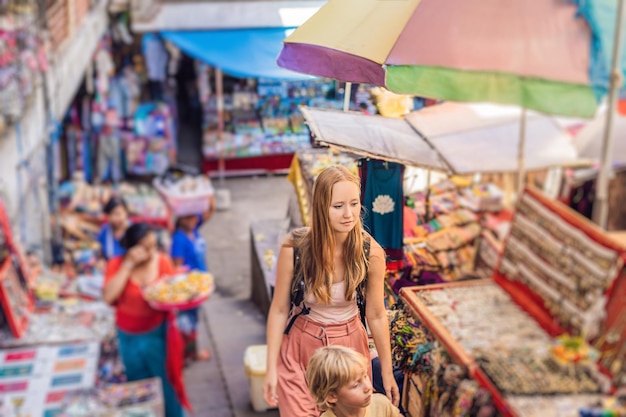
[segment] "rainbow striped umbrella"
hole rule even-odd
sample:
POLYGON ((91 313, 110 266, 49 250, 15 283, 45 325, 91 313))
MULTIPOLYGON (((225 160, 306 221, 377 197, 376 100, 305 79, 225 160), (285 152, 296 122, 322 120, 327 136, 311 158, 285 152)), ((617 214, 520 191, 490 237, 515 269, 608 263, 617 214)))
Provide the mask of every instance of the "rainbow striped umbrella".
MULTIPOLYGON (((516 105, 550 114, 589 118, 594 114, 604 89, 593 84, 591 73, 598 54, 592 41, 593 34, 587 21, 579 12, 581 5, 562 0, 331 0, 285 40, 277 63, 282 67, 304 73, 346 81, 379 85, 397 93, 462 102, 487 102, 516 105)), ((599 0, 608 4, 612 0, 599 0)))

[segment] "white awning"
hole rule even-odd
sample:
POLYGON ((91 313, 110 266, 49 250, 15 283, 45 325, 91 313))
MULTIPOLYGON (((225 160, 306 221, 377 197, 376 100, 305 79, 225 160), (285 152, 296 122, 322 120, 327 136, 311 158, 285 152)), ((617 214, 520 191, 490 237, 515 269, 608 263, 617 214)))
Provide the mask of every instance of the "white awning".
POLYGON ((366 115, 360 113, 302 107, 301 110, 309 126, 313 132, 318 142, 349 152, 368 157, 396 162, 406 165, 410 165, 446 171, 446 167, 439 156, 411 127, 405 120, 366 115))
MULTIPOLYGON (((318 141, 324 144, 365 156, 397 162, 409 165, 450 171, 457 174, 469 174, 481 172, 518 172, 518 148, 520 132, 521 110, 513 107, 451 103, 443 104, 425 108, 407 115, 405 119, 391 119, 348 112, 303 108, 303 113, 318 141)), ((526 137, 524 151, 524 170, 535 170, 558 166, 567 166, 581 164, 571 138, 551 117, 528 112, 526 123, 526 137)))
MULTIPOLYGON (((434 146, 456 173, 461 174, 483 172, 518 172, 518 150, 520 138, 521 109, 517 107, 482 104, 464 104, 448 102, 440 105, 425 108, 407 115, 406 120, 434 146)), ((526 119, 526 128, 524 150, 524 169, 528 171, 560 166, 574 165, 580 162, 570 136, 552 117, 528 111, 526 119)))
POLYGON ((152 8, 146 7, 151 13, 144 17, 133 14, 132 29, 136 32, 151 32, 185 30, 204 30, 284 27, 289 28, 294 28, 300 25, 310 18, 327 1, 315 0, 307 0, 289 1, 283 0, 251 1, 218 1, 163 2, 159 4, 158 13, 152 14, 152 8))
MULTIPOLYGON (((597 116, 580 130, 574 139, 575 145, 581 157, 585 157, 597 162, 601 162, 601 156, 605 126, 606 126, 606 107, 598 112, 597 116)), ((611 159, 614 166, 622 166, 626 165, 626 117, 617 112, 614 116, 613 137, 613 148, 611 151, 611 159)))

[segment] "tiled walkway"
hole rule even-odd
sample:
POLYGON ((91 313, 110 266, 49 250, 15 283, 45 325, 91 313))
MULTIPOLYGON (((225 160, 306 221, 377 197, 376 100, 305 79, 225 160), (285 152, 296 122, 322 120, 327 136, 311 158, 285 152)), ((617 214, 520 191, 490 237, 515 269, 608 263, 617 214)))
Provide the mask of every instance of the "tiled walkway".
POLYGON ((250 256, 249 227, 251 221, 282 218, 286 215, 289 196, 293 188, 284 177, 229 179, 224 185, 231 191, 231 206, 229 210, 219 212, 202 230, 208 244, 208 259, 210 268, 216 278, 218 293, 203 306, 199 339, 200 346, 210 348, 213 357, 207 362, 198 362, 190 366, 185 373, 187 388, 196 416, 217 417, 279 417, 276 409, 263 413, 254 412, 251 406, 247 380, 244 372, 243 359, 246 346, 265 343, 265 319, 250 301, 250 256))

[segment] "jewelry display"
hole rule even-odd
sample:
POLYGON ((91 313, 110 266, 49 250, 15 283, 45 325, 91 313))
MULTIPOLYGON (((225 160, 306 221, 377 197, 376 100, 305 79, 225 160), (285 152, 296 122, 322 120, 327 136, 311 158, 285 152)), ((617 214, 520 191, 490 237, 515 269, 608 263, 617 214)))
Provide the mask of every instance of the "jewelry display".
MULTIPOLYGON (((414 289, 412 293, 427 310, 431 325, 445 331, 433 339, 431 327, 426 327, 420 315, 417 320, 409 319, 411 329, 418 328, 421 342, 435 340, 434 346, 440 346, 437 341, 440 336, 455 341, 498 390, 506 401, 512 397, 526 396, 550 403, 551 399, 563 396, 600 393, 601 378, 595 365, 598 354, 580 338, 568 337, 551 338, 536 321, 517 305, 506 291, 491 280, 464 285, 444 285, 414 289)), ((516 416, 527 416, 525 411, 514 407, 516 416)), ((561 416, 557 411, 542 416, 561 416)), ((553 404, 546 409, 555 409, 553 404)), ((597 395, 589 398, 601 398, 597 395)))
POLYGON ((522 395, 542 395, 565 394, 595 393, 599 391, 598 383, 591 376, 587 367, 570 365, 563 365, 550 356, 540 358, 521 350, 515 350, 504 352, 491 350, 475 352, 475 357, 478 363, 501 392, 505 394, 522 395))
POLYGON ((394 366, 402 369, 407 375, 405 382, 409 393, 404 405, 408 417, 435 416, 453 416, 480 415, 486 417, 494 417, 498 414, 489 393, 470 377, 467 367, 455 363, 448 352, 437 342, 432 332, 413 316, 408 307, 400 300, 389 313, 389 320, 391 324, 392 350, 394 366))
POLYGON ((601 403, 601 395, 581 394, 576 395, 556 395, 545 398, 537 396, 510 396, 506 399, 512 407, 515 408, 519 415, 525 417, 543 417, 548 416, 571 417, 581 417, 581 409, 591 408, 601 403))
POLYGON ((101 303, 69 302, 65 305, 61 304, 49 313, 31 314, 28 329, 20 339, 13 338, 0 341, 0 348, 7 348, 15 346, 58 343, 74 340, 102 340, 115 336, 114 313, 108 305, 101 303))

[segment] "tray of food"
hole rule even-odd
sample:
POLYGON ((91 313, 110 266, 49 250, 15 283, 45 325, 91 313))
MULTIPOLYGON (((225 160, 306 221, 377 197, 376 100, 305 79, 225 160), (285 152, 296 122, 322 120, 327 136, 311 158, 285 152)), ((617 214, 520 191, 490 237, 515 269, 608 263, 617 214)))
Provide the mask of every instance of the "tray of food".
POLYGON ((197 271, 192 271, 182 274, 178 274, 170 277, 166 277, 153 283, 145 288, 143 293, 146 300, 154 309, 165 311, 178 310, 189 310, 197 307, 210 297, 215 288, 214 280, 213 276, 209 273, 197 271))

